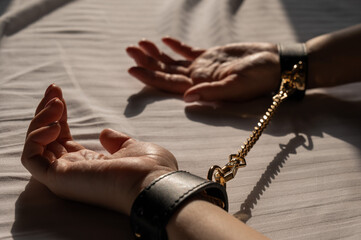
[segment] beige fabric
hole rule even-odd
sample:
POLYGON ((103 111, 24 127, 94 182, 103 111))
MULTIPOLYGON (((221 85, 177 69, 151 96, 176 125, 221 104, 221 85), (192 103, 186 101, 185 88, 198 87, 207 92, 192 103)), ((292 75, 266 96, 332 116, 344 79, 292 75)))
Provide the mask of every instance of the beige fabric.
MULTIPOLYGON (((75 139, 89 148, 103 151, 97 139, 101 129, 108 127, 123 131, 140 140, 154 142, 167 148, 175 154, 181 168, 204 177, 212 164, 224 165, 229 154, 236 152, 270 102, 267 98, 245 103, 228 103, 216 108, 185 104, 180 97, 145 87, 128 75, 127 69, 134 64, 123 49, 144 37, 160 43, 160 36, 168 35, 176 37, 192 45, 206 47, 240 41, 260 41, 285 42, 304 41, 311 37, 361 22, 361 2, 357 0, 300 1, 262 0, 237 1, 201 0, 101 0, 62 1, 58 0, 14 0, 1 18, 0 23, 2 35, 0 51, 0 239, 130 239, 128 219, 120 214, 102 209, 59 199, 38 183, 30 181, 30 174, 21 166, 20 159, 25 133, 36 106, 48 85, 53 82, 62 87, 68 104, 70 126, 75 139)), ((284 104, 247 159, 248 164, 228 186, 231 213, 259 231, 273 239, 358 239, 361 235, 361 124, 361 84, 351 84, 338 88, 309 90, 303 102, 284 104)), ((165 52, 169 50, 160 45, 165 52)))

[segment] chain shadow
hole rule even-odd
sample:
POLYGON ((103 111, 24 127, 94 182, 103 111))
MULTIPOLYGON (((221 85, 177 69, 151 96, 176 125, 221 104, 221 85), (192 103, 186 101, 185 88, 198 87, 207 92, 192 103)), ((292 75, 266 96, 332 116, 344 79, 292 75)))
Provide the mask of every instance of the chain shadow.
MULTIPOLYGON (((270 124, 265 131, 265 133, 273 136, 282 136, 292 133, 298 134, 302 133, 308 136, 312 136, 323 137, 324 132, 351 144, 361 150, 361 139, 357 137, 361 132, 361 126, 358 121, 361 117, 361 98, 355 96, 354 92, 361 88, 361 84, 356 83, 326 90, 321 93, 318 92, 307 94, 303 101, 287 101, 282 104, 270 124), (346 92, 350 92, 352 101, 345 100, 338 97, 348 98, 346 92)), ((202 103, 198 104, 187 105, 185 109, 185 114, 188 119, 208 125, 217 126, 229 126, 237 129, 252 130, 271 102, 271 97, 257 99, 247 102, 226 102, 210 104, 206 104, 202 103)), ((157 90, 149 87, 144 87, 141 91, 133 95, 128 98, 128 103, 123 114, 128 118, 136 116, 142 113, 147 106, 152 103, 169 99, 177 99, 181 100, 181 96, 176 95, 157 90)))
MULTIPOLYGON (((342 100, 331 95, 316 93, 315 94, 307 95, 303 101, 287 101, 282 104, 274 116, 264 133, 274 136, 284 136, 290 133, 300 134, 304 134, 311 137, 313 136, 322 137, 325 133, 349 143, 361 150, 361 139, 358 137, 361 132, 361 126, 358 121, 361 117, 361 101, 350 101, 342 100)), ((198 104, 187 106, 185 110, 186 115, 190 120, 214 126, 229 126, 238 129, 251 131, 272 101, 268 98, 262 98, 250 102, 242 103, 223 103, 216 107, 212 107, 198 104)))
POLYGON ((235 217, 245 223, 252 217, 252 210, 260 199, 263 194, 275 178, 280 173, 281 169, 289 158, 291 154, 297 154, 296 149, 302 146, 309 150, 313 150, 313 146, 312 139, 307 135, 308 141, 308 146, 306 146, 306 139, 301 135, 297 135, 293 138, 286 144, 280 144, 281 151, 277 154, 267 167, 265 171, 261 176, 259 180, 256 184, 243 203, 242 203, 239 211, 233 214, 235 217))
MULTIPOLYGON (((342 100, 331 94, 325 94, 315 93, 307 96, 302 102, 297 102, 291 101, 283 103, 264 133, 276 136, 283 136, 294 132, 296 136, 289 140, 287 144, 280 144, 281 150, 268 165, 265 171, 241 205, 240 210, 233 215, 243 222, 247 222, 252 216, 252 211, 263 194, 280 172, 286 162, 290 158, 290 154, 297 154, 297 149, 301 147, 311 151, 314 147, 312 139, 313 136, 322 137, 327 134, 351 144, 359 150, 361 155, 361 125, 358 123, 361 116, 361 102, 358 97, 353 101, 342 100)), ((192 120, 216 126, 230 126, 237 129, 248 129, 251 131, 269 104, 269 99, 259 99, 257 100, 243 104, 228 103, 214 108, 208 106, 198 105, 189 106, 186 110, 187 117, 192 120)), ((346 96, 341 90, 341 95, 346 96)))
MULTIPOLYGON (((313 148, 312 136, 322 137, 327 134, 351 144, 361 151, 361 126, 358 121, 361 117, 361 103, 360 98, 351 97, 352 101, 341 99, 340 96, 348 98, 345 92, 350 91, 352 92, 359 88, 359 84, 346 86, 328 90, 323 93, 315 92, 307 95, 304 100, 299 102, 291 101, 287 101, 283 103, 264 133, 274 136, 284 136, 290 133, 295 133, 295 137, 289 140, 287 144, 280 144, 281 151, 275 156, 241 206, 240 212, 235 213, 235 217, 246 223, 252 216, 252 211, 263 194, 279 173, 291 154, 296 154, 298 148, 303 147, 311 151, 313 148)), ((238 129, 249 130, 250 132, 271 102, 270 98, 261 98, 249 102, 243 103, 227 102, 208 105, 202 103, 189 105, 185 109, 185 113, 188 119, 208 125, 217 126, 228 126, 238 129)), ((143 111, 147 104, 173 97, 172 95, 149 89, 143 89, 142 91, 134 95, 129 99, 128 112, 139 114, 143 111), (136 110, 131 108, 136 105, 136 110), (159 96, 153 96, 154 92, 159 96)))
POLYGON ((31 178, 25 189, 20 195, 15 205, 15 219, 11 231, 13 239, 17 240, 48 239, 134 239, 131 233, 128 217, 119 213, 101 208, 72 201, 64 200, 56 196, 42 184, 31 178))
MULTIPOLYGON (((293 101, 287 101, 283 103, 264 133, 274 136, 283 136, 289 133, 302 133, 308 136, 315 136, 322 137, 324 133, 345 141, 361 150, 361 140, 353 135, 356 133, 361 133, 361 126, 358 121, 361 117, 361 100, 357 99, 352 101, 343 100, 326 92, 324 93, 315 93, 307 95, 304 100, 299 102, 293 101)), ((271 102, 270 98, 260 98, 245 103, 239 102, 231 102, 215 103, 211 105, 202 103, 189 105, 185 107, 185 114, 190 120, 214 126, 228 126, 238 129, 249 130, 251 131, 271 102)), ((134 117, 142 113, 148 105, 159 101, 163 101, 169 99, 177 99, 182 100, 181 96, 176 95, 145 86, 142 90, 128 98, 128 103, 124 111, 124 115, 128 118, 134 117)), ((338 87, 337 94, 347 91, 353 91, 361 88, 361 84, 354 84, 344 87, 338 87)), ((329 90, 332 94, 334 90, 329 90)))

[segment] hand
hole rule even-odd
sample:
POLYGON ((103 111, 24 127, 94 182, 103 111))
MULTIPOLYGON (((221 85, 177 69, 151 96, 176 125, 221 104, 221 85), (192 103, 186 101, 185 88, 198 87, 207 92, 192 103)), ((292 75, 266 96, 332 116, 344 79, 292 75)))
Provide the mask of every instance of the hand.
POLYGON ((22 156, 22 163, 29 170, 33 177, 48 187, 52 192, 61 197, 86 203, 95 204, 125 213, 130 215, 131 205, 141 190, 157 177, 166 173, 177 170, 177 163, 173 155, 165 149, 154 144, 136 141, 128 136, 110 129, 103 130, 100 135, 100 141, 103 146, 110 154, 106 155, 87 149, 72 139, 67 120, 66 106, 60 87, 50 85, 36 111, 35 116, 30 124, 27 135, 22 156))
POLYGON ((261 96, 272 92, 278 87, 280 76, 280 66, 277 45, 268 43, 240 43, 211 48, 207 50, 194 49, 173 38, 168 37, 162 39, 164 43, 174 51, 184 57, 187 60, 175 60, 166 54, 160 51, 154 43, 147 40, 143 40, 139 42, 139 46, 131 46, 126 49, 128 55, 134 59, 138 66, 129 69, 129 73, 136 78, 148 85, 159 89, 173 93, 184 94, 184 98, 185 102, 202 101, 235 100, 247 100, 261 96))

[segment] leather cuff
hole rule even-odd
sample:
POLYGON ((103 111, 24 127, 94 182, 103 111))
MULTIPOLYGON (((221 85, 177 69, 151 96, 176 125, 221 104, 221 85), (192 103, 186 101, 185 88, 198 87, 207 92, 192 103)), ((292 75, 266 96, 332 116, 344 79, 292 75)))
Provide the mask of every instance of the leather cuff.
MULTIPOLYGON (((281 74, 287 71, 291 71, 292 70, 294 65, 301 61, 303 62, 303 70, 306 77, 306 88, 304 89, 307 89, 307 70, 308 66, 307 57, 307 52, 306 47, 304 43, 286 43, 282 44, 278 44, 278 48, 280 59, 281 74)), ((299 100, 303 98, 305 94, 305 91, 301 91, 297 90, 291 95, 290 94, 290 99, 292 99, 299 100)))
POLYGON ((172 215, 183 202, 191 197, 199 197, 208 200, 213 203, 221 205, 222 208, 228 211, 228 200, 225 188, 218 183, 201 178, 185 171, 176 171, 163 175, 155 180, 138 195, 132 206, 130 219, 131 221, 131 225, 137 239, 167 239, 167 234, 165 228, 172 215))

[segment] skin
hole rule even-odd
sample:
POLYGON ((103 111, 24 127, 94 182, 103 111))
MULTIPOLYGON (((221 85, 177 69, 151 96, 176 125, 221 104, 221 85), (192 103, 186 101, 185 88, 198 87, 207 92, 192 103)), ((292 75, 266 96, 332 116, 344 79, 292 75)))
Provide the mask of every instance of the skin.
MULTIPOLYGON (((152 42, 148 40, 141 40, 137 46, 130 46, 126 50, 129 56, 134 59, 137 66, 129 69, 130 74, 147 85, 165 91, 183 95, 185 102, 204 101, 244 101, 270 94, 277 89, 280 80, 280 71, 279 54, 276 44, 266 43, 238 43, 215 47, 208 49, 196 49, 170 37, 162 38, 164 44, 186 60, 175 60, 163 52, 152 42)), ((361 62, 361 50, 360 46, 361 38, 361 24, 352 27, 311 39, 306 44, 308 55, 308 88, 330 87, 361 80, 361 72, 360 68, 361 62)))
POLYGON ((128 55, 134 59, 138 66, 129 69, 130 74, 147 85, 172 93, 183 94, 185 102, 191 102, 200 100, 204 101, 227 100, 248 100, 268 93, 270 89, 277 89, 280 73, 277 45, 268 43, 258 43, 232 44, 211 48, 207 50, 201 50, 195 49, 173 38, 168 37, 162 39, 164 43, 174 51, 184 57, 187 60, 175 60, 159 50, 155 44, 148 40, 143 40, 138 43, 139 46, 131 46, 126 49, 128 55))
MULTIPOLYGON (((23 164, 36 179, 45 185, 55 194, 63 198, 100 206, 124 213, 129 215, 132 204, 140 191, 156 178, 166 173, 177 170, 177 162, 173 155, 165 149, 154 144, 137 141, 122 133, 109 129, 103 130, 100 134, 99 141, 110 154, 104 155, 83 147, 72 138, 67 121, 66 105, 60 88, 54 85, 50 85, 39 105, 29 127, 21 160, 23 164)), ((186 60, 175 60, 159 50, 152 41, 144 40, 140 41, 138 46, 127 47, 127 52, 135 61, 138 66, 129 69, 129 73, 147 85, 166 91, 184 95, 185 102, 229 100, 247 100, 267 94, 276 89, 280 76, 279 58, 276 45, 265 43, 247 43, 234 44, 203 50, 195 49, 172 38, 164 38, 163 42, 186 60)), ((310 39, 306 44, 309 56, 308 73, 308 84, 309 88, 334 86, 361 80, 361 47, 361 24, 344 30, 310 39)), ((166 228, 169 239, 268 239, 260 234, 221 209, 203 200, 192 200, 185 203, 171 218, 166 228)))
MULTIPOLYGON (((48 187, 53 193, 62 198, 99 206, 130 215, 131 207, 138 194, 155 179, 160 176, 178 169, 176 159, 169 151, 155 144, 138 141, 124 134, 111 129, 104 129, 100 134, 99 141, 110 154, 104 155, 86 148, 73 140, 67 121, 66 103, 63 98, 61 89, 52 83, 47 89, 44 96, 36 110, 35 115, 29 126, 21 159, 23 164, 36 180, 48 187)), ((170 239, 220 239, 224 237, 228 239, 268 239, 262 235, 244 224, 220 208, 208 202, 201 200, 189 200, 171 218, 166 229, 170 239), (229 227, 235 228, 232 232, 228 231, 229 227), (203 217, 206 212, 208 217, 203 217)))
POLYGON ((309 59, 308 78, 309 88, 328 87, 336 86, 353 82, 357 82, 361 80, 361 49, 360 45, 361 41, 361 24, 359 24, 339 31, 327 34, 316 37, 306 42, 306 47, 308 51, 309 59))
POLYGON ((86 148, 73 140, 67 121, 66 105, 60 88, 54 85, 50 85, 38 107, 29 127, 22 156, 22 163, 37 180, 44 184, 57 195, 64 198, 97 205, 116 210, 129 215, 132 203, 141 190, 157 177, 171 171, 177 170, 177 162, 171 153, 158 145, 137 141, 126 135, 110 129, 106 129, 101 132, 99 139, 104 148, 108 151, 109 155, 104 155, 86 148))

